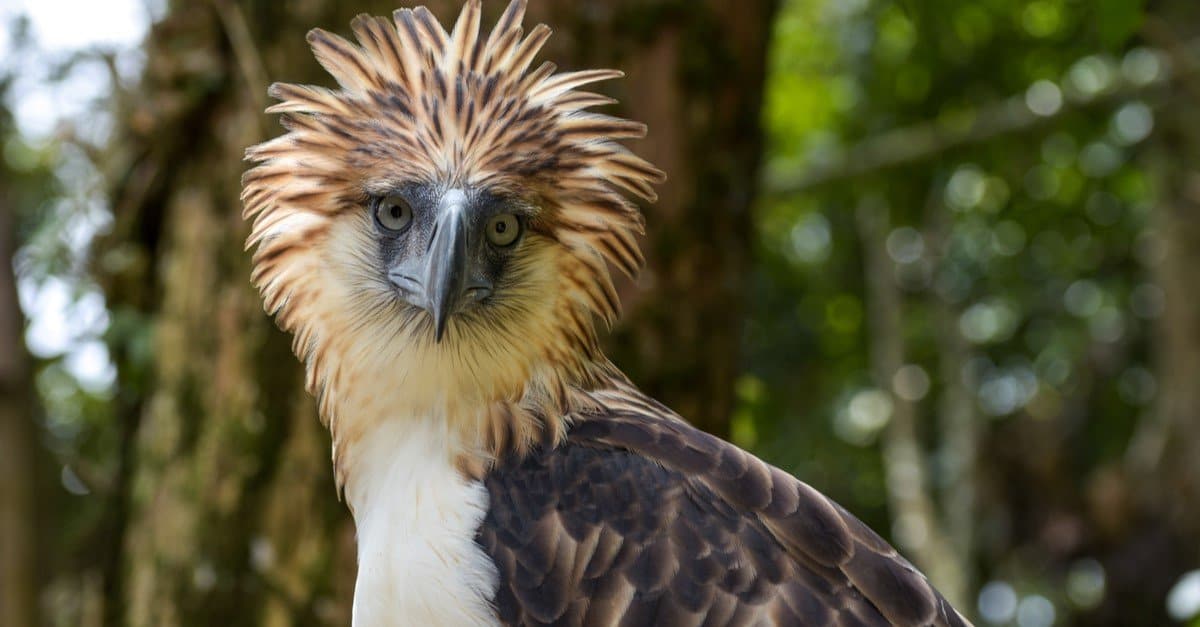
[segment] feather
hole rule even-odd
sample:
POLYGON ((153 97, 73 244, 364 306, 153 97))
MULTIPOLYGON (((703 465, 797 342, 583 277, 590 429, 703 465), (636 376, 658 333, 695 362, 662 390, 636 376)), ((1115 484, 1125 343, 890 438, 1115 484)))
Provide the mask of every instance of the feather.
POLYGON ((865 525, 809 487, 730 444, 698 431, 618 378, 598 390, 600 411, 577 417, 564 446, 537 449, 523 459, 511 458, 492 469, 485 478, 491 505, 477 538, 499 568, 501 583, 495 601, 501 624, 607 625, 612 624, 705 625, 826 625, 963 626, 968 625, 913 567, 865 525), (570 614, 580 599, 593 609, 581 615, 570 614), (823 545, 838 548, 815 555, 802 548, 823 545), (785 505, 777 508, 775 494, 781 494, 785 505), (535 587, 553 580, 553 587, 535 587))
POLYGON ((373 60, 379 72, 391 82, 397 84, 402 84, 406 76, 401 51, 401 41, 394 25, 384 18, 361 14, 352 21, 351 26, 357 40, 367 56, 373 60))
POLYGON ((584 70, 574 72, 562 73, 541 82, 531 93, 531 98, 535 100, 552 99, 557 97, 572 89, 597 82, 624 77, 624 72, 617 70, 584 70))
POLYGON ((534 59, 548 40, 552 33, 551 28, 539 23, 517 47, 507 59, 507 67, 500 68, 514 80, 526 72, 534 59))
POLYGON ((481 20, 481 5, 479 0, 469 0, 464 5, 461 13, 450 36, 451 44, 447 52, 448 56, 447 63, 461 64, 461 72, 465 73, 477 71, 477 64, 481 53, 479 35, 481 20))
POLYGON ((319 28, 309 30, 307 38, 317 60, 326 71, 330 73, 344 90, 353 93, 365 93, 378 86, 377 71, 373 64, 368 63, 358 48, 344 38, 319 28))
POLYGON ((486 46, 487 50, 496 51, 504 47, 499 43, 504 37, 520 33, 523 20, 527 7, 527 0, 513 0, 507 7, 489 36, 486 46))

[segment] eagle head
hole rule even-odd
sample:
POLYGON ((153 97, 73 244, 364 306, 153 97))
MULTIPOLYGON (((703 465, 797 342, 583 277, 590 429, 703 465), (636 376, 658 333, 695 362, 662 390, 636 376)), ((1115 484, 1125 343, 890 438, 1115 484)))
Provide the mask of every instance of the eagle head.
POLYGON ((620 307, 609 272, 610 264, 632 277, 644 262, 637 243, 644 221, 627 194, 651 201, 664 174, 617 142, 646 135, 644 125, 587 110, 614 100, 576 88, 622 75, 609 69, 559 73, 551 62, 529 69, 551 31, 541 24, 523 33, 524 0, 513 0, 489 35, 481 35, 481 2, 470 0, 448 33, 425 7, 397 10, 391 19, 361 15, 351 23, 356 43, 317 28, 307 35, 317 60, 336 80, 338 88, 278 83, 269 88, 286 133, 249 149, 246 157, 257 164, 243 176, 244 216, 253 220, 247 247, 256 246, 252 277, 267 310, 294 338, 293 349, 306 364, 309 385, 338 443, 337 417, 383 398, 403 397, 411 408, 448 403, 476 407, 494 423, 490 446, 510 437, 520 414, 545 423, 564 389, 584 382, 607 363, 598 352, 594 318, 611 325, 620 307))

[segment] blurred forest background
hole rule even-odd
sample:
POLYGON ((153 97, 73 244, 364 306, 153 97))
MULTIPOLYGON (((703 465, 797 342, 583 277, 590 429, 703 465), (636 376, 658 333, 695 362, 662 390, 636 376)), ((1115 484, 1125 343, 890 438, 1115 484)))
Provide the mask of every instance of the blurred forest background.
MULTIPOLYGON (((569 68, 600 65, 625 69, 629 78, 605 87, 622 100, 620 112, 650 123, 650 138, 635 147, 672 175, 659 204, 648 208, 650 267, 638 285, 625 285, 626 320, 610 340, 611 354, 635 381, 706 429, 732 439, 836 498, 903 549, 961 609, 982 625, 1200 625, 1200 299, 1200 100, 1200 4, 1193 0, 534 0, 531 12, 558 32, 543 56, 569 68)), ((355 12, 389 13, 398 0, 340 3, 318 0, 6 0, 0 4, 0 370, 0 625, 346 625, 354 570, 352 526, 330 478, 328 445, 284 337, 263 314, 249 283, 238 192, 243 148, 280 132, 264 110, 269 81, 330 83, 307 52, 303 33, 314 25, 345 33, 355 12)), ((430 7, 449 20, 458 2, 441 0, 430 7)))

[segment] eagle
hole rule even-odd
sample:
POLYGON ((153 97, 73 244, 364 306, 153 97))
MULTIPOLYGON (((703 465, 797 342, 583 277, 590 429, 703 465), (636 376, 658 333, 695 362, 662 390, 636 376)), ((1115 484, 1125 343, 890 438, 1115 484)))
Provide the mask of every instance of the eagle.
POLYGON ((242 196, 253 256, 251 278, 269 315, 289 334, 331 439, 334 477, 356 523, 358 568, 353 605, 353 625, 667 625, 966 625, 965 621, 914 567, 859 520, 813 488, 731 444, 700 431, 633 384, 601 351, 600 331, 617 321, 619 306, 611 269, 633 277, 644 263, 638 240, 645 226, 635 199, 651 202, 665 175, 621 143, 646 136, 646 126, 592 110, 616 101, 579 88, 622 75, 612 69, 559 72, 553 63, 533 64, 551 31, 543 24, 524 30, 525 0, 512 0, 489 33, 481 32, 481 2, 469 0, 448 32, 426 7, 396 10, 391 19, 360 14, 350 25, 356 42, 317 28, 306 36, 317 59, 338 87, 277 83, 269 88, 286 133, 248 149, 242 196))

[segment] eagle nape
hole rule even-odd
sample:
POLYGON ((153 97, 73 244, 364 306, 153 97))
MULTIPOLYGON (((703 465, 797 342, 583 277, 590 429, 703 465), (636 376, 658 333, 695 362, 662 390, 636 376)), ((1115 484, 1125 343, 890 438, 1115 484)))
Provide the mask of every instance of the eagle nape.
POLYGON ((615 322, 619 307, 610 267, 634 276, 644 262, 637 242, 645 224, 634 199, 652 203, 666 175, 620 143, 646 135, 642 124, 591 110, 612 100, 579 88, 622 75, 609 69, 557 73, 553 63, 533 64, 551 32, 544 24, 524 30, 525 0, 512 0, 490 32, 483 32, 480 1, 468 0, 449 31, 425 8, 399 9, 389 18, 360 15, 350 24, 355 42, 317 28, 307 36, 317 61, 337 81, 337 88, 279 83, 270 87, 286 133, 249 149, 242 196, 254 251, 252 280, 306 367, 306 383, 330 432, 337 484, 355 518, 359 561, 353 608, 354 625, 968 625, 917 570, 863 523, 814 489, 728 442, 702 432, 634 386, 602 352, 596 322, 615 322))

